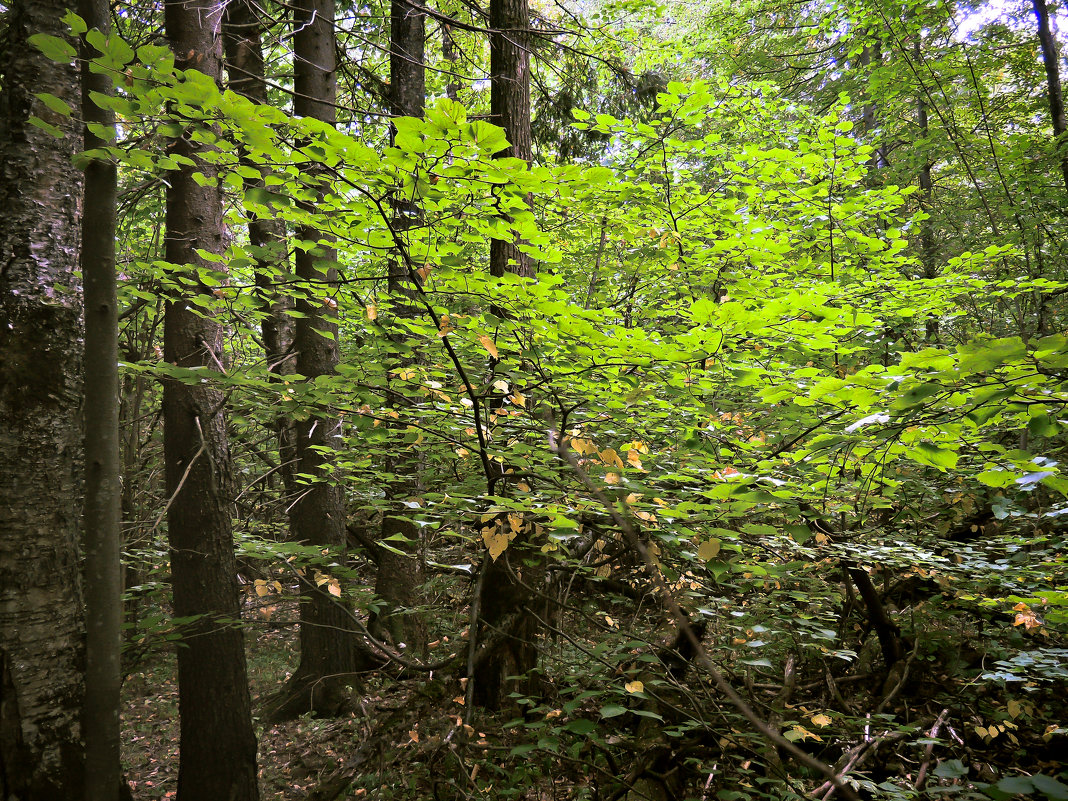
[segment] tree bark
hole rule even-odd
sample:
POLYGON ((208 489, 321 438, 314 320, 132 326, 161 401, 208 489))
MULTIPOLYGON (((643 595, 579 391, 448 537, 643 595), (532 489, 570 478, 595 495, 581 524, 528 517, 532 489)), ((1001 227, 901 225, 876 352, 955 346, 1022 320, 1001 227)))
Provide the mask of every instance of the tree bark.
MULTIPOLYGON (((84 382, 86 489, 84 513, 86 552, 84 575, 87 631, 86 650, 86 691, 82 724, 86 750, 86 801, 117 801, 121 784, 120 723, 122 593, 121 548, 121 509, 122 489, 119 429, 118 322, 115 252, 117 169, 112 159, 92 160, 85 168, 84 190, 86 200, 83 217, 81 266, 84 284, 85 318, 85 378, 84 382)), ((85 120, 84 145, 86 150, 107 147, 115 137, 115 113, 94 103, 91 94, 112 95, 111 77, 88 69, 94 51, 83 38, 81 73, 82 89, 81 108, 85 120), (110 133, 107 141, 97 136, 87 123, 95 123, 110 133)), ((80 0, 79 11, 88 28, 110 33, 110 8, 107 0, 80 0)))
MULTIPOLYGON (((261 332, 268 371, 276 375, 285 375, 294 372, 295 362, 293 355, 294 321, 289 313, 294 307, 293 296, 283 291, 279 291, 277 282, 289 269, 289 259, 286 249, 286 231, 284 221, 276 217, 259 217, 250 213, 248 225, 252 254, 256 262, 255 278, 262 317, 261 332)), ((230 89, 258 104, 267 104, 267 88, 261 39, 263 23, 253 0, 233 0, 226 5, 223 27, 226 61, 230 89)), ((274 423, 278 438, 280 474, 287 498, 296 498, 296 430, 291 420, 281 415, 274 423)), ((264 187, 265 179, 245 178, 245 191, 264 187)), ((265 177, 269 170, 263 167, 260 173, 265 177)), ((246 166, 256 166, 246 159, 246 166)))
MULTIPOLYGON (((301 662, 271 713, 277 721, 310 712, 320 716, 334 716, 349 708, 345 688, 358 670, 355 632, 349 610, 309 578, 302 589, 300 608, 301 662)), ((340 443, 340 420, 326 412, 320 412, 297 424, 297 473, 311 477, 311 483, 301 489, 290 515, 291 537, 300 543, 328 548, 341 560, 346 544, 346 510, 343 489, 332 473, 331 459, 319 450, 336 448, 340 443)), ((339 360, 335 303, 331 295, 337 283, 336 254, 326 234, 309 225, 298 229, 299 239, 318 243, 313 249, 296 251, 296 274, 306 285, 295 306, 300 315, 295 326, 296 371, 308 381, 334 373, 339 360)), ((333 0, 301 0, 294 8, 294 106, 296 114, 336 125, 336 78, 333 0)), ((305 172, 313 177, 317 165, 310 163, 305 172)))
MULTIPOLYGON (((425 624, 417 613, 399 611, 418 604, 418 589, 422 576, 422 566, 418 560, 420 531, 405 515, 411 511, 403 503, 419 493, 419 460, 399 442, 386 461, 387 480, 385 489, 387 502, 380 533, 381 541, 400 535, 405 541, 395 540, 380 549, 375 589, 381 607, 371 615, 372 631, 379 637, 421 652, 425 645, 425 624)), ((425 105, 425 14, 420 0, 391 0, 390 65, 390 111, 393 116, 423 117, 425 105)), ((416 292, 403 259, 391 258, 389 262, 389 290, 395 315, 412 319, 419 313, 414 301, 416 292)), ((400 234, 421 224, 418 203, 395 195, 391 200, 393 230, 400 234)), ((394 427, 399 440, 405 426, 394 427)), ((414 359, 404 359, 397 366, 414 363, 414 359)))
MULTIPOLYGON (((483 558, 477 633, 480 646, 473 663, 473 702, 489 709, 498 709, 506 696, 514 690, 523 690, 529 695, 538 695, 537 679, 532 672, 536 669, 538 656, 537 639, 542 627, 534 608, 545 606, 538 594, 545 585, 544 559, 536 533, 540 527, 525 522, 505 552, 494 561, 488 554, 483 558), (514 675, 529 677, 517 684, 507 679, 514 675)), ((491 94, 491 120, 505 129, 510 146, 498 156, 520 158, 530 163, 532 156, 529 57, 529 12, 527 0, 492 0, 490 8, 491 94)), ((517 237, 509 241, 492 239, 490 250, 490 274, 500 277, 509 272, 529 279, 535 276, 533 260, 519 249, 517 237)))
POLYGON ((1060 75, 1060 64, 1059 49, 1051 28, 1049 13, 1046 0, 1031 0, 1038 24, 1038 35, 1047 81, 1047 95, 1054 136, 1055 152, 1059 154, 1060 167, 1066 190, 1068 190, 1068 140, 1064 137, 1068 129, 1060 75))
MULTIPOLYGON (((166 486, 171 503, 167 514, 175 617, 195 619, 185 627, 182 645, 178 649, 179 708, 181 725, 178 801, 198 801, 211 798, 252 801, 258 798, 255 737, 252 729, 232 534, 233 480, 221 392, 208 382, 186 383, 171 379, 163 382, 164 440, 166 486)), ((221 194, 214 165, 199 158, 203 147, 186 135, 171 142, 171 151, 196 163, 168 173, 165 256, 181 272, 194 268, 218 268, 198 253, 222 254, 225 244, 221 194), (197 183, 196 172, 209 180, 197 183)), ((166 303, 164 325, 164 359, 180 367, 220 371, 225 357, 221 325, 176 290, 166 303)), ((165 5, 165 25, 178 70, 198 70, 218 82, 221 77, 221 42, 213 27, 219 23, 217 6, 178 1, 165 5)), ((210 297, 208 286, 185 290, 210 297)))
MULTIPOLYGON (((499 154, 500 157, 514 157, 530 162, 532 157, 531 114, 529 61, 529 38, 530 20, 527 0, 492 0, 490 7, 490 28, 491 121, 505 129, 510 146, 499 154)), ((519 249, 517 239, 511 241, 492 239, 490 249, 490 273, 500 277, 508 271, 523 277, 534 278, 535 270, 532 258, 519 249)), ((528 194, 526 202, 529 207, 532 201, 528 194)))
MULTIPOLYGON (((929 146, 929 118, 926 99, 923 88, 919 87, 917 94, 917 123, 920 134, 922 161, 918 175, 920 209, 927 217, 921 222, 920 245, 920 256, 925 280, 937 277, 936 249, 932 219, 934 187, 932 173, 932 163, 926 151, 929 146)), ((931 317, 925 323, 925 338, 928 343, 935 344, 939 343, 939 322, 937 317, 931 317)), ((915 35, 913 54, 915 63, 921 63, 921 38, 918 31, 915 35)))
POLYGON ((78 547, 81 504, 82 307, 78 268, 81 177, 71 161, 81 142, 80 130, 72 119, 49 110, 33 93, 51 93, 76 110, 80 101, 78 72, 73 63, 54 63, 27 41, 32 33, 66 37, 67 27, 61 20, 68 4, 62 0, 13 0, 7 6, 0 50, 0 255, 0 571, 0 798, 24 801, 63 801, 83 797, 84 760, 79 721, 83 694, 84 629, 78 547), (58 140, 28 121, 34 115, 64 133, 58 140))

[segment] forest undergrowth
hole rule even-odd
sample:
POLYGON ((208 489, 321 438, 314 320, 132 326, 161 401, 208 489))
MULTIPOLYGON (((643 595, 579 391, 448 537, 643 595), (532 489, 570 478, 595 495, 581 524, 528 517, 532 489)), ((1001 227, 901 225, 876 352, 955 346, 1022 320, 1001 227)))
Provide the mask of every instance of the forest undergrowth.
MULTIPOLYGON (((463 578, 441 591, 438 624, 432 627, 436 652, 459 655, 445 669, 415 676, 387 668, 354 678, 346 712, 334 719, 302 718, 277 725, 266 719, 269 700, 297 665, 296 603, 284 594, 259 594, 253 581, 244 588, 244 620, 263 797, 287 800, 470 798, 558 799, 718 799, 835 797, 833 790, 749 728, 692 660, 655 597, 614 598, 608 590, 562 606, 555 629, 571 633, 539 640, 543 696, 535 701, 515 694, 500 712, 467 709, 463 658, 468 630, 460 630, 454 596, 463 592, 463 578)), ((908 651, 889 674, 882 669, 878 638, 847 592, 797 606, 798 589, 816 577, 833 587, 835 566, 826 561, 778 582, 778 594, 746 592, 744 575, 732 587, 686 572, 676 583, 713 662, 768 723, 848 778, 866 798, 1065 798, 1068 788, 1056 777, 1064 767, 1068 643, 1058 625, 1048 625, 1042 610, 1020 603, 1012 615, 971 591, 968 581, 921 567, 872 575, 908 651), (790 608, 793 630, 773 629, 790 608), (839 632, 822 628, 827 620, 838 618, 839 632)), ((136 801, 174 798, 177 779, 179 730, 173 649, 145 646, 167 634, 148 631, 129 654, 133 661, 124 689, 123 753, 128 779, 136 801)), ((1023 563, 1055 570, 1064 544, 1057 537, 1033 543, 1002 566, 1007 574, 1023 563)), ((982 545, 952 545, 973 555, 982 545)))

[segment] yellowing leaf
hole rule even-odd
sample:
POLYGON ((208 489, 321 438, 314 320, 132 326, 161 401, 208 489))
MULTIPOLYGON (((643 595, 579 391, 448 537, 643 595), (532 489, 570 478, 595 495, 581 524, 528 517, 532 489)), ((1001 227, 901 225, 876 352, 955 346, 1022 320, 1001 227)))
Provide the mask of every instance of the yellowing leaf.
POLYGON ((699 546, 697 554, 698 558, 706 562, 716 557, 720 551, 721 545, 721 541, 714 538, 704 542, 699 546))
POLYGON ((596 448, 590 439, 574 438, 570 442, 570 446, 577 452, 582 455, 592 454, 596 452, 596 448))
POLYGON ((642 681, 638 680, 634 680, 625 684, 625 688, 628 693, 641 693, 644 689, 644 685, 642 681))
POLYGON ((482 539, 488 550, 492 560, 495 561, 507 548, 509 543, 516 535, 515 530, 507 534, 502 526, 495 525, 493 526, 488 526, 482 529, 482 539))
POLYGON ((1018 626, 1023 625, 1026 630, 1030 630, 1034 628, 1039 628, 1042 624, 1033 611, 1029 610, 1018 612, 1015 618, 1014 626, 1018 626))
POLYGON ((800 725, 794 725, 785 736, 792 741, 810 739, 822 742, 822 737, 809 731, 800 725))
POLYGON ((479 341, 493 359, 499 359, 499 352, 492 338, 487 335, 480 335, 479 341))

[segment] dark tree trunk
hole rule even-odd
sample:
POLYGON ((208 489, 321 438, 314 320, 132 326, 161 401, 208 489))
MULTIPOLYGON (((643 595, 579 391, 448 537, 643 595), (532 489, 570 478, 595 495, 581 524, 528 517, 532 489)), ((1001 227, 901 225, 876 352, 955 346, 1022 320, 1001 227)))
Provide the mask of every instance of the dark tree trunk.
MULTIPOLYGON (((418 588, 422 575, 418 554, 419 529, 404 514, 410 511, 403 503, 419 493, 419 461, 410 451, 405 454, 403 444, 398 443, 385 465, 389 477, 385 489, 388 505, 383 517, 380 536, 383 541, 398 535, 405 539, 387 542, 389 547, 380 549, 375 591, 381 605, 371 619, 374 634, 389 640, 398 647, 403 643, 407 648, 422 651, 425 645, 425 625, 417 613, 397 613, 398 609, 411 608, 418 603, 418 588)), ((420 0, 391 0, 390 67, 391 114, 395 116, 423 117, 425 102, 425 17, 420 0)), ((395 315, 412 319, 419 313, 415 303, 416 290, 410 279, 405 261, 391 257, 389 264, 389 289, 395 315)), ((402 236, 409 229, 420 224, 419 206, 409 198, 394 196, 391 200, 393 230, 402 236)), ((395 428, 399 438, 404 426, 395 428)))
MULTIPOLYGON (((934 188, 932 174, 933 165, 927 151, 929 145, 929 119, 926 98, 923 87, 919 85, 917 95, 917 124, 919 128, 922 160, 918 176, 920 209, 928 217, 921 222, 920 245, 920 256, 925 279, 934 279, 938 273, 933 223, 932 219, 934 188)), ((936 316, 927 320, 925 324, 925 338, 928 343, 937 344, 939 340, 939 322, 936 316)), ((921 38, 917 31, 913 51, 915 63, 921 63, 921 38)))
MULTIPOLYGON (((544 555, 540 553, 539 527, 525 522, 506 551, 496 561, 485 555, 482 567, 477 632, 479 647, 472 666, 472 697, 475 704, 492 709, 500 707, 505 697, 515 689, 530 695, 538 695, 538 681, 532 672, 536 669, 538 654, 537 640, 545 617, 544 601, 538 596, 545 584, 544 555), (515 675, 529 678, 516 684, 506 678, 515 675)), ((532 154, 529 58, 530 24, 527 0, 492 0, 490 7, 491 95, 491 120, 505 129, 510 146, 498 155, 531 161, 532 154)), ((536 273, 532 259, 518 248, 518 239, 507 241, 493 239, 490 251, 491 275, 501 276, 508 272, 532 279, 536 273)), ((500 525, 515 525, 508 520, 500 525)))
MULTIPOLYGON (((532 157, 531 115, 529 61, 530 21, 527 0, 492 0, 490 7, 490 28, 491 121, 505 129, 510 147, 500 153, 500 157, 514 157, 530 162, 532 157)), ((508 272, 525 277, 534 277, 535 271, 531 257, 520 250, 517 241, 492 239, 490 251, 490 266, 492 275, 501 276, 508 272)), ((527 204, 532 202, 528 195, 527 204)))
POLYGON ((1046 0, 1032 0, 1038 26, 1038 34, 1047 81, 1047 93, 1056 151, 1059 155, 1060 166, 1066 189, 1068 189, 1068 140, 1064 137, 1068 128, 1062 90, 1059 49, 1051 28, 1049 13, 1046 0))
MULTIPOLYGON (((200 801, 211 798, 244 801, 257 800, 256 740, 252 728, 232 535, 233 481, 221 392, 208 383, 185 383, 167 379, 163 387, 165 474, 169 499, 168 523, 175 616, 197 618, 185 628, 182 646, 177 649, 181 731, 178 801, 200 801)), ((215 166, 198 158, 201 147, 186 135, 170 143, 171 151, 197 163, 169 172, 166 211, 166 259, 182 271, 187 266, 215 269, 197 250, 217 255, 225 250, 221 190, 214 184, 215 166), (196 172, 210 179, 202 185, 193 179, 196 172)), ((224 357, 222 328, 211 316, 195 311, 190 300, 176 293, 166 304, 164 326, 164 359, 180 367, 220 371, 224 357)), ((178 69, 196 69, 218 82, 221 77, 221 42, 211 25, 217 8, 172 1, 165 6, 165 24, 178 69)), ((211 295, 207 286, 185 291, 211 295)))
MULTIPOLYGON (((118 323, 115 252, 117 169, 112 160, 98 159, 88 163, 85 172, 85 202, 83 218, 81 265, 84 284, 85 318, 85 379, 84 383, 86 496, 84 513, 86 552, 84 571, 87 634, 86 649, 86 692, 82 722, 86 753, 86 801, 117 801, 121 779, 120 726, 122 589, 121 554, 121 507, 122 491, 119 428, 118 323)), ((114 111, 96 105, 90 94, 111 95, 111 77, 89 70, 89 61, 96 53, 82 39, 82 110, 84 119, 110 132, 108 142, 100 138, 86 125, 83 141, 86 151, 110 145, 115 133, 114 111)), ((88 27, 110 32, 110 8, 107 0, 80 0, 79 12, 88 27)))
MULTIPOLYGON (((255 278, 262 315, 261 330, 266 362, 271 373, 281 375, 293 373, 295 364, 293 354, 294 321, 289 312, 295 307, 292 295, 278 289, 278 282, 289 270, 285 224, 280 218, 250 216, 248 223, 250 244, 256 263, 255 278)), ((267 104, 267 88, 261 39, 262 22, 254 0, 233 0, 226 5, 223 28, 226 59, 230 89, 258 104, 267 104)), ((291 420, 281 416, 275 422, 278 437, 279 471, 288 499, 296 498, 295 464, 296 458, 296 430, 291 420)), ((244 179, 245 190, 264 187, 263 177, 244 179)), ((265 176, 267 168, 260 168, 265 176)), ((246 165, 254 166, 246 159, 246 165)))
MULTIPOLYGON (((300 665, 271 712, 274 719, 286 719, 310 712, 322 716, 337 715, 349 707, 345 687, 358 669, 356 643, 350 612, 324 588, 309 580, 303 586, 300 607, 300 665)), ((290 513, 291 537, 298 542, 330 549, 341 560, 346 543, 346 510, 343 490, 333 475, 332 461, 317 449, 335 449, 340 443, 340 420, 320 411, 297 424, 297 473, 312 477, 310 486, 299 488, 300 494, 290 513)), ((295 306, 300 315, 295 326, 296 371, 310 381, 334 373, 339 360, 336 314, 331 294, 337 283, 336 254, 326 235, 314 227, 302 226, 297 233, 300 239, 319 243, 314 249, 296 251, 296 274, 306 285, 295 306), (317 331, 330 332, 328 338, 317 331)), ((336 96, 334 0, 301 0, 294 8, 295 113, 334 125, 336 121, 336 96)), ((306 175, 315 175, 314 162, 306 167, 306 175)))
POLYGON ((35 33, 64 37, 68 28, 61 20, 69 3, 62 0, 14 0, 7 5, 0 49, 0 260, 0 798, 27 801, 65 801, 82 797, 84 766, 79 721, 83 696, 84 627, 78 557, 80 503, 82 354, 81 288, 76 273, 78 266, 81 177, 70 161, 82 142, 79 128, 71 118, 54 113, 33 96, 39 92, 54 94, 76 110, 80 103, 78 72, 73 63, 54 63, 27 41, 35 33), (59 139, 28 123, 33 115, 57 127, 65 134, 59 139))

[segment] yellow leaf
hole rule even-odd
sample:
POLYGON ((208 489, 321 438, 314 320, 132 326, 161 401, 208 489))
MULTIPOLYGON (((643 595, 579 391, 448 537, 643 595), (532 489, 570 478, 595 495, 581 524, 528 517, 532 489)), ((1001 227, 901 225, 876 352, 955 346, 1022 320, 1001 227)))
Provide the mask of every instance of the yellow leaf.
POLYGON ((600 452, 599 457, 606 466, 615 466, 622 470, 624 467, 622 460, 614 449, 609 448, 600 452))
POLYGON ((794 735, 793 739, 798 740, 813 739, 822 742, 822 737, 809 731, 800 725, 794 725, 791 730, 794 735))
POLYGON ((519 533, 523 530, 524 522, 521 515, 514 513, 509 513, 508 518, 509 524, 513 532, 519 533))
POLYGON ((1008 700, 1007 711, 1010 717, 1015 719, 1017 717, 1021 714, 1022 710, 1021 704, 1015 699, 1008 700))
POLYGON ((414 730, 410 730, 409 735, 410 739, 414 742, 419 742, 419 735, 418 731, 414 730))
POLYGON ((620 483, 620 477, 618 473, 609 472, 611 473, 606 473, 605 478, 605 483, 614 485, 620 483))
POLYGON ((521 481, 516 484, 518 490, 525 492, 530 492, 530 485, 523 481, 521 481))
POLYGON ((642 681, 638 680, 634 680, 625 684, 625 688, 628 693, 641 693, 644 689, 644 685, 642 681))
POLYGON ((376 305, 372 304, 368 304, 366 307, 366 311, 368 320, 373 321, 377 320, 377 309, 376 305))
POLYGON ((493 383, 493 387, 499 392, 504 393, 508 392, 509 388, 509 385, 507 381, 503 379, 499 379, 493 383))
POLYGON ((556 709, 546 713, 545 718, 548 719, 553 719, 558 717, 562 715, 562 709, 556 709))
POLYGON ((591 454, 596 452, 596 448, 590 439, 574 438, 570 442, 570 446, 581 455, 591 454))
POLYGON ((492 338, 487 335, 480 335, 479 341, 493 359, 499 359, 499 352, 492 338))
POLYGON ((810 719, 813 724, 822 727, 832 724, 832 718, 822 712, 818 714, 813 716, 810 719))
POLYGON ((338 581, 335 579, 331 580, 327 586, 328 593, 336 597, 341 597, 342 592, 338 581))
POLYGON ((629 464, 639 470, 642 470, 643 468, 639 452, 636 450, 629 450, 627 453, 627 460, 629 464))
POLYGON ((502 526, 496 525, 492 526, 488 526, 482 529, 482 538, 488 550, 492 560, 495 561, 507 548, 509 543, 515 536, 515 530, 510 533, 506 533, 502 526))
POLYGON ((983 737, 988 737, 989 735, 988 730, 984 727, 980 726, 976 726, 974 730, 978 734, 983 737))
POLYGON ((702 543, 699 547, 697 552, 698 558, 706 562, 716 557, 720 551, 721 545, 721 541, 714 538, 702 543))
POLYGON ((263 580, 256 580, 255 589, 256 593, 258 597, 264 597, 270 593, 270 591, 266 584, 263 580))
POLYGON ((453 699, 452 699, 454 703, 456 703, 460 705, 464 705, 465 703, 465 697, 463 696, 458 696, 453 699))
POLYGON ((526 402, 526 397, 521 393, 517 391, 508 396, 508 399, 515 405, 521 408, 525 408, 526 402))
POLYGON ((617 628, 618 624, 611 617, 606 615, 604 619, 608 626, 612 628, 617 628))

